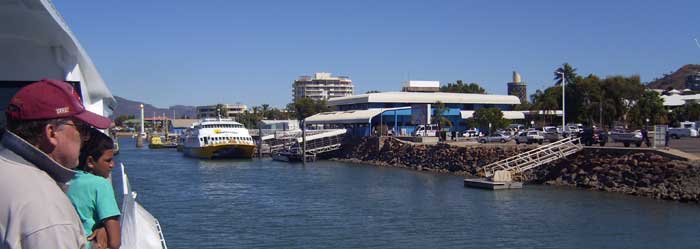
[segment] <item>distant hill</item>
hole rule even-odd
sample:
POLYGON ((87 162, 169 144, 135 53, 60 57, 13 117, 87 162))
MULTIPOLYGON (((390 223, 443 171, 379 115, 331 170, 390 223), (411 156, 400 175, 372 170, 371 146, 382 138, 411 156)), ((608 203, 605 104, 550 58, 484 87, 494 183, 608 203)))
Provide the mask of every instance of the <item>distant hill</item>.
POLYGON ((172 119, 173 112, 174 110, 176 118, 188 117, 192 118, 196 117, 196 107, 194 106, 177 105, 167 108, 158 108, 150 104, 145 103, 137 101, 129 100, 118 96, 114 96, 117 102, 116 110, 115 108, 114 113, 114 118, 123 115, 134 115, 138 117, 140 114, 140 104, 144 104, 144 115, 147 117, 151 117, 154 113, 158 116, 162 116, 164 114, 172 119))
POLYGON ((669 87, 676 89, 681 90, 685 88, 685 80, 688 74, 700 72, 700 64, 689 64, 685 65, 676 71, 670 74, 664 74, 663 77, 655 79, 655 80, 648 83, 647 86, 648 88, 659 89, 666 89, 669 87))

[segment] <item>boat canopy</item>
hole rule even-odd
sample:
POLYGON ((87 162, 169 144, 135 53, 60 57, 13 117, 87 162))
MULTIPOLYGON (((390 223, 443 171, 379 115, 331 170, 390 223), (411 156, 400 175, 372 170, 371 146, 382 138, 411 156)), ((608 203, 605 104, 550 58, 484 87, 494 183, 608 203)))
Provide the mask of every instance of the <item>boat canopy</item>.
POLYGON ((81 84, 81 92, 87 108, 92 111, 107 116, 114 108, 116 101, 88 55, 70 30, 62 17, 49 0, 0 0, 0 55, 0 82, 31 82, 46 78, 77 82, 81 84))

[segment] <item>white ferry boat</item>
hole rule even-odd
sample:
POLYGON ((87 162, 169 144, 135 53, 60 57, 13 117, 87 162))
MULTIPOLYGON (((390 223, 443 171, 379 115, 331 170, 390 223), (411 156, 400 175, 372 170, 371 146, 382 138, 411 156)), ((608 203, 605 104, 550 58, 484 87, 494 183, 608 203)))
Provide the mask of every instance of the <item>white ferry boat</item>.
POLYGON ((248 130, 241 124, 230 119, 220 118, 214 119, 202 119, 198 122, 193 124, 193 128, 188 131, 184 138, 183 151, 185 155, 191 157, 212 159, 213 158, 252 158, 256 147, 255 142, 249 134, 248 130))

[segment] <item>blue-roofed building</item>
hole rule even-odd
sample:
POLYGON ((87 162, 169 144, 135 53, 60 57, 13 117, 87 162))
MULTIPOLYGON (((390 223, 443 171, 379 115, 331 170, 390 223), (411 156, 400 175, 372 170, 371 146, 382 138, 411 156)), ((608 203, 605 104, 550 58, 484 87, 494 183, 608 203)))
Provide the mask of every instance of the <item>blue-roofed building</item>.
POLYGON ((435 103, 439 101, 445 104, 447 110, 442 114, 451 121, 453 125, 450 130, 462 131, 468 128, 467 119, 472 117, 473 113, 478 109, 495 107, 502 110, 506 119, 517 120, 525 120, 525 115, 523 111, 513 111, 514 107, 520 103, 520 99, 516 96, 504 95, 476 94, 470 94, 435 92, 384 92, 382 93, 372 93, 328 99, 328 105, 332 107, 337 111, 318 114, 306 119, 306 124, 322 124, 327 127, 350 129, 352 134, 357 136, 369 135, 380 126, 385 126, 395 134, 411 135, 417 125, 430 124, 431 117, 435 112, 435 103))

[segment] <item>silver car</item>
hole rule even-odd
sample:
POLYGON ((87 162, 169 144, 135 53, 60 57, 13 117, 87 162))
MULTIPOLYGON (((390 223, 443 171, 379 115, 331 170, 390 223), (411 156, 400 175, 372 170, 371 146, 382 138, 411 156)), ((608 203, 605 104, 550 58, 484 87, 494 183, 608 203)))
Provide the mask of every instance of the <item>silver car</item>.
POLYGON ((481 143, 496 142, 506 143, 512 139, 511 137, 505 134, 499 133, 488 136, 481 136, 478 141, 481 143))
POLYGON ((525 131, 518 134, 515 138, 516 144, 524 143, 529 144, 534 143, 543 144, 544 139, 543 132, 534 130, 528 130, 530 131, 525 131))

